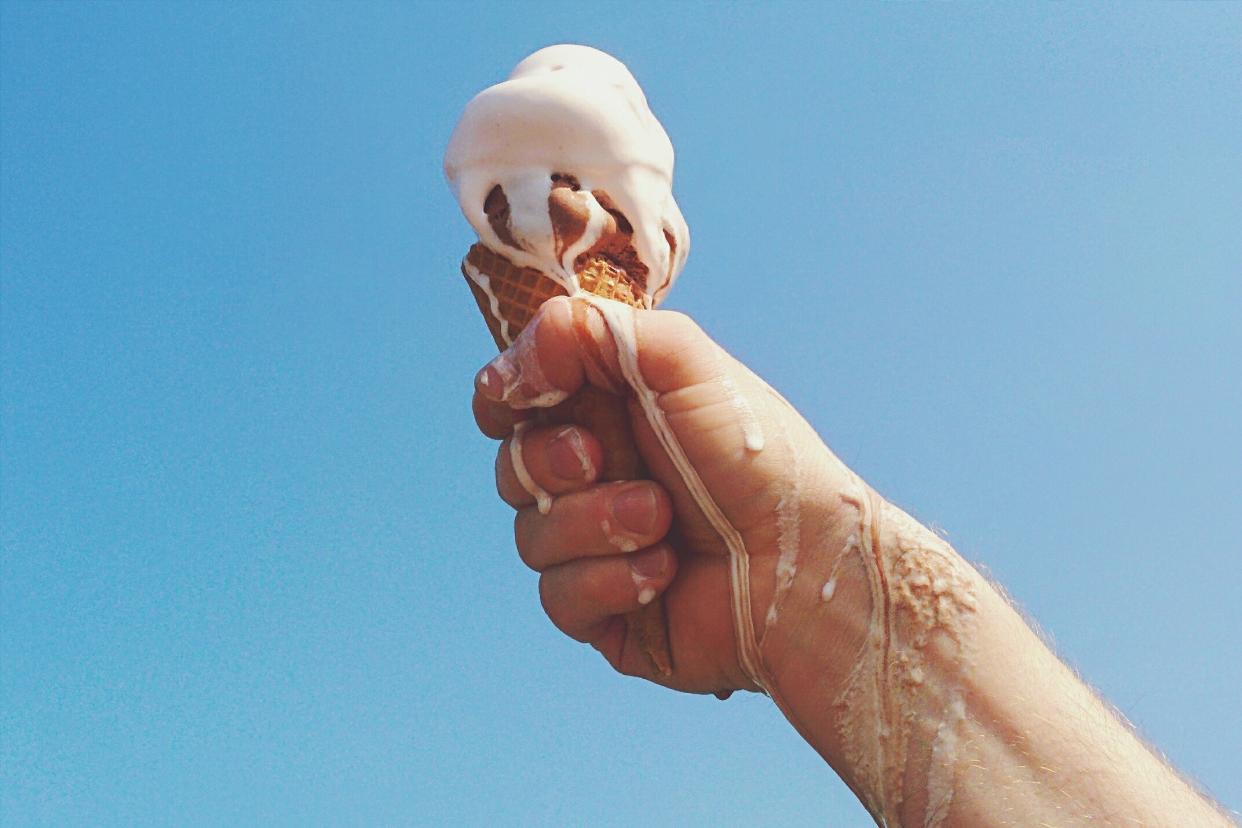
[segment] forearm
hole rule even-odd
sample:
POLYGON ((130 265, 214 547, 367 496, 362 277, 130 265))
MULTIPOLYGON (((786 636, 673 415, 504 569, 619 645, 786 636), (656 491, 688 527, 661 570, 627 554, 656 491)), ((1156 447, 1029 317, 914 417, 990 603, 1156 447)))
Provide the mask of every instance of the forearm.
POLYGON ((896 825, 1062 825, 1086 822, 1153 825, 1230 824, 1161 761, 1084 685, 1060 662, 997 591, 940 538, 860 485, 855 495, 846 495, 841 517, 826 525, 802 562, 787 604, 785 629, 774 629, 765 644, 765 656, 787 715, 883 823, 896 825))

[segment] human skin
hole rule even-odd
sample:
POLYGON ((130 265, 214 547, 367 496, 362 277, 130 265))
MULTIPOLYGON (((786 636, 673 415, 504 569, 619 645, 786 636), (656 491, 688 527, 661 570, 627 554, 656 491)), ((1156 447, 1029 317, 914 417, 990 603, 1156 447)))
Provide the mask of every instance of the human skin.
POLYGON ((514 423, 533 417, 528 405, 551 392, 573 392, 585 383, 623 390, 614 337, 592 308, 561 298, 549 302, 511 349, 478 373, 473 409, 481 431, 503 441, 496 465, 499 496, 516 509, 515 540, 521 559, 539 574, 539 596, 551 621, 568 636, 595 647, 616 670, 690 693, 766 691, 797 730, 851 787, 880 825, 1230 825, 1229 820, 1160 759, 1050 651, 999 592, 943 540, 881 497, 842 463, 789 404, 681 314, 650 310, 634 314, 640 371, 714 502, 741 536, 750 565, 751 613, 758 636, 758 676, 743 669, 733 622, 728 551, 665 453, 637 403, 629 403, 636 441, 652 477, 644 482, 596 483, 602 446, 580 426, 537 423, 519 430, 513 451, 514 423), (675 671, 663 678, 626 633, 625 614, 663 595, 675 671), (766 438, 762 450, 748 449, 738 410, 753 415, 766 438), (555 498, 546 516, 536 509, 531 482, 555 498))

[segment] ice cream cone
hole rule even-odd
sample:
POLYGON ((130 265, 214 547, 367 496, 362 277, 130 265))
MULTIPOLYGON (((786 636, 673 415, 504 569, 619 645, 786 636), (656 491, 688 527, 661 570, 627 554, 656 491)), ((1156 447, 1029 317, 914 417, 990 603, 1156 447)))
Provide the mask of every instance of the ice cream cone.
MULTIPOLYGON (((480 243, 471 248, 462 264, 463 273, 497 345, 502 351, 509 346, 533 317, 545 300, 567 292, 554 280, 538 269, 519 266, 480 243)), ((604 461, 600 476, 601 482, 644 478, 646 472, 635 445, 624 398, 588 384, 562 403, 540 414, 549 423, 572 422, 583 426, 599 439, 603 447, 604 461)), ((643 288, 612 260, 601 253, 587 253, 574 265, 580 290, 637 307, 645 307, 643 288)), ((671 675, 672 666, 663 601, 658 599, 626 616, 627 629, 662 677, 671 675)))

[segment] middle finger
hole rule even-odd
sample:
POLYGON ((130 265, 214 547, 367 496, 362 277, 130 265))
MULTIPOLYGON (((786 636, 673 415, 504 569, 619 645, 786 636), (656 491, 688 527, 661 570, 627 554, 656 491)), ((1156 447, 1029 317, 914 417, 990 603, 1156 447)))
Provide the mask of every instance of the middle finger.
POLYGON ((515 539, 519 554, 526 564, 537 571, 575 559, 632 552, 655 543, 665 536, 672 522, 671 502, 663 488, 651 481, 630 481, 602 484, 557 498, 546 516, 532 506, 519 510, 515 520, 515 539))
POLYGON ((602 467, 603 453, 599 442, 582 427, 571 425, 544 427, 530 427, 519 424, 512 435, 505 439, 499 448, 496 463, 496 481, 498 493, 504 501, 517 509, 542 499, 545 513, 551 502, 550 497, 581 489, 595 482, 602 467))

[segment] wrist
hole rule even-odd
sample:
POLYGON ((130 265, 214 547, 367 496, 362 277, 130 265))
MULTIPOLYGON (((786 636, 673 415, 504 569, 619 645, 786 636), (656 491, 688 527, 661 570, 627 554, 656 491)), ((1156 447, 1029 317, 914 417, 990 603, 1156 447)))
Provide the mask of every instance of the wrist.
POLYGON ((785 715, 816 750, 841 773, 843 769, 840 732, 833 711, 849 685, 852 674, 869 642, 873 604, 869 559, 873 556, 871 516, 880 498, 843 468, 842 479, 822 488, 816 501, 804 504, 802 541, 792 582, 778 604, 779 614, 775 619, 761 617, 770 605, 761 599, 755 607, 756 624, 768 622, 761 643, 763 660, 774 686, 770 688, 785 715))
POLYGON ((951 792, 953 779, 932 779, 933 754, 942 740, 954 738, 962 720, 965 672, 971 663, 976 595, 986 586, 979 575, 940 538, 852 477, 831 519, 803 557, 780 624, 771 630, 764 655, 785 715, 858 794, 873 814, 895 822, 910 808, 921 815, 935 812, 942 789, 951 792), (911 780, 921 780, 907 792, 911 780))
POLYGON ((1000 814, 1023 814, 1030 824, 1119 820, 1164 824, 1173 813, 1199 825, 1229 823, 1145 748, 1043 644, 1005 599, 941 538, 852 478, 834 520, 831 508, 814 536, 804 536, 797 574, 762 647, 773 695, 791 722, 853 789, 879 824, 980 824, 1000 814))

